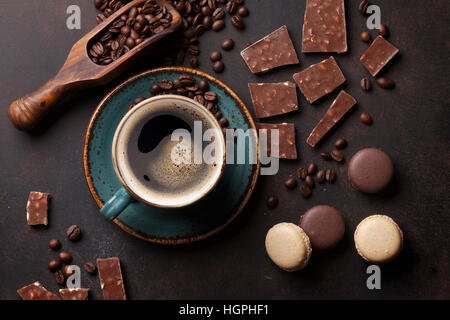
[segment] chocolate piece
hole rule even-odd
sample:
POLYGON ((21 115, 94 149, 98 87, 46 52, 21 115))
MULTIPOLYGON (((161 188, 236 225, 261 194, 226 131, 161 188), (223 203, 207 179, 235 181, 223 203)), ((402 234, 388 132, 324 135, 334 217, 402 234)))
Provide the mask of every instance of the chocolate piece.
POLYGON ((125 290, 124 287, 121 270, 119 258, 115 257, 110 257, 112 258, 97 259, 97 264, 99 275, 101 287, 103 294, 104 300, 126 300, 125 290))
POLYGON ((17 292, 23 300, 61 300, 58 296, 49 291, 44 288, 40 282, 35 282, 18 290, 17 291, 17 292))
POLYGON ((255 113, 257 118, 262 118, 269 117, 286 113, 296 110, 298 110, 298 105, 296 87, 294 83, 290 82, 285 82, 281 83, 250 83, 248 84, 255 113))
POLYGON ((89 289, 85 288, 78 288, 74 289, 66 288, 64 289, 60 289, 59 292, 63 300, 87 300, 88 298, 89 293, 89 289))
POLYGON ((293 75, 293 77, 306 99, 311 103, 312 103, 336 89, 339 86, 346 81, 345 77, 336 62, 333 56, 329 58, 311 66, 293 75))
POLYGON ((341 213, 333 207, 325 205, 321 205, 310 208, 301 218, 300 226, 309 237, 312 245, 314 249, 328 249, 333 247, 343 238, 345 230, 345 225, 341 213))
POLYGON ((251 72, 255 74, 267 71, 280 66, 299 63, 299 61, 290 37, 285 25, 270 34, 244 49, 241 53, 241 55, 248 66, 251 72))
POLYGON ((377 193, 385 189, 392 179, 394 172, 393 162, 387 154, 382 151, 375 148, 368 148, 358 151, 351 159, 348 168, 348 176, 354 188, 367 193, 377 193))
POLYGON ((40 225, 48 225, 48 200, 51 195, 47 193, 35 192, 30 192, 27 204, 27 221, 28 225, 33 225, 31 226, 40 225))
POLYGON ((297 159, 297 153, 295 141, 295 128, 293 124, 284 123, 280 124, 256 123, 257 128, 263 130, 267 130, 267 152, 266 154, 274 157, 277 155, 272 155, 271 146, 271 129, 279 129, 279 139, 278 143, 279 153, 278 157, 288 159, 297 159))
POLYGON ((302 52, 336 52, 341 53, 347 51, 347 42, 346 25, 344 0, 307 0, 304 19, 303 29, 302 52))
POLYGON ((343 90, 342 90, 337 97, 333 102, 330 107, 326 113, 319 122, 308 137, 307 142, 311 147, 315 147, 320 140, 326 135, 345 114, 356 104, 356 100, 350 95, 343 90))
POLYGON ((361 57, 360 60, 364 67, 369 71, 372 76, 376 76, 379 72, 399 51, 399 50, 381 36, 378 36, 371 45, 361 57))

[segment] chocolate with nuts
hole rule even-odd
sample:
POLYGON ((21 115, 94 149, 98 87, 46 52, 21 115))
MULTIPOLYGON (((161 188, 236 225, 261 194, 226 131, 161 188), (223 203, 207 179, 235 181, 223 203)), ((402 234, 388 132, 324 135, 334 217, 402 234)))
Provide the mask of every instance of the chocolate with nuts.
POLYGON ((369 71, 372 76, 376 76, 386 65, 399 51, 399 50, 381 36, 378 36, 372 43, 370 47, 366 51, 360 58, 360 60, 364 67, 369 71))
POLYGON ((297 159, 297 151, 295 141, 295 129, 294 124, 285 123, 277 124, 260 123, 256 123, 256 127, 261 130, 265 130, 267 134, 267 150, 266 154, 270 156, 288 159, 297 159), (279 135, 279 141, 273 142, 278 145, 279 153, 278 155, 272 154, 271 145, 271 133, 273 129, 278 129, 279 135))
POLYGON ((287 113, 298 109, 297 94, 295 84, 291 82, 284 82, 282 83, 249 83, 248 85, 255 113, 257 118, 264 118, 287 113))
POLYGON ((103 293, 104 300, 126 300, 126 298, 122 275, 119 258, 115 257, 110 257, 112 258, 97 259, 98 270, 99 274, 101 288, 103 293))
POLYGON ((47 193, 37 192, 30 192, 27 204, 27 221, 28 225, 34 226, 41 225, 48 225, 48 201, 51 195, 47 193))

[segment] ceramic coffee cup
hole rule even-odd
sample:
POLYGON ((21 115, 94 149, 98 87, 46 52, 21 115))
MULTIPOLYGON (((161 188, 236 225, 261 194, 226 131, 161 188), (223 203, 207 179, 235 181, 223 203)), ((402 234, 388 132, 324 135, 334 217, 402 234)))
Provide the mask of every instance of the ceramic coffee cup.
POLYGON ((123 211, 134 199, 149 205, 164 208, 178 208, 190 205, 201 199, 215 187, 223 172, 225 165, 225 141, 220 125, 212 114, 203 106, 191 99, 176 95, 161 95, 144 100, 128 111, 119 124, 114 135, 112 149, 112 158, 116 174, 122 184, 121 188, 105 204, 99 212, 110 221, 120 215, 123 211))

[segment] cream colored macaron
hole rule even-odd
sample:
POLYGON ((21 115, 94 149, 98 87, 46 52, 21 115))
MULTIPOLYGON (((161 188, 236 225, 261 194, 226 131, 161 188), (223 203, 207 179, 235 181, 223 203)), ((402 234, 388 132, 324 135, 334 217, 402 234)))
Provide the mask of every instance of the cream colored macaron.
POLYGON ((401 251, 403 243, 403 233, 395 221, 386 215, 372 215, 361 221, 357 227, 354 236, 355 246, 359 255, 366 260, 373 263, 379 264, 388 262, 395 258, 401 251))
POLYGON ((266 250, 271 260, 281 268, 287 271, 294 271, 302 269, 307 265, 312 252, 312 250, 309 238, 305 232, 297 225, 292 223, 280 223, 273 226, 267 233, 265 241, 266 250))

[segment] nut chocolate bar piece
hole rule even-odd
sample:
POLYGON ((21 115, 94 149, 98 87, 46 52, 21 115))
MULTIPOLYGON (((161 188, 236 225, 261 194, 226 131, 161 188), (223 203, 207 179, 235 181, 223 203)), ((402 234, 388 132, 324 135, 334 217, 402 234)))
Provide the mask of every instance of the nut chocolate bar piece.
POLYGON ((103 294, 104 300, 126 300, 124 285, 123 281, 122 276, 119 258, 115 257, 110 257, 112 258, 97 259, 97 264, 101 287, 103 294))
POLYGON ((307 0, 304 19, 303 29, 302 52, 334 52, 341 53, 347 51, 347 42, 346 25, 344 0, 307 0))
POLYGON ((296 88, 295 84, 289 81, 281 83, 250 83, 248 84, 255 113, 257 118, 262 118, 269 117, 286 113, 296 110, 298 110, 298 104, 296 88))
POLYGON ((48 202, 50 194, 46 193, 36 192, 31 192, 28 199, 27 206, 27 221, 28 225, 33 225, 31 226, 40 225, 48 225, 48 202))
POLYGON ((64 288, 66 289, 60 289, 59 292, 63 300, 87 300, 88 298, 89 293, 89 289, 85 288, 77 288, 73 289, 69 288, 64 288))
POLYGON ((312 103, 336 89, 339 86, 346 81, 346 80, 341 70, 333 57, 331 57, 294 74, 293 77, 303 94, 310 103, 312 103))
POLYGON ((399 51, 399 50, 381 36, 378 36, 366 51, 360 58, 361 63, 363 64, 365 68, 369 71, 372 76, 376 76, 381 70, 399 51))
POLYGON ((343 90, 342 90, 337 97, 333 102, 330 107, 326 113, 319 122, 308 137, 307 142, 311 147, 315 147, 319 141, 323 138, 350 109, 356 104, 356 100, 350 95, 343 90))
POLYGON ((251 72, 255 74, 264 72, 280 66, 299 63, 299 61, 286 26, 282 26, 265 37, 241 51, 241 55, 248 66, 251 72))
POLYGON ((18 290, 17 291, 17 292, 23 300, 61 300, 58 296, 49 291, 44 288, 40 282, 35 282, 22 288, 18 290))
POLYGON ((266 155, 271 155, 269 156, 288 159, 297 159, 297 153, 295 139, 295 129, 294 124, 285 123, 277 124, 260 123, 256 123, 256 128, 263 130, 267 130, 267 150, 266 155), (278 144, 279 152, 278 156, 272 154, 271 145, 271 130, 278 129, 279 131, 279 139, 278 144))

